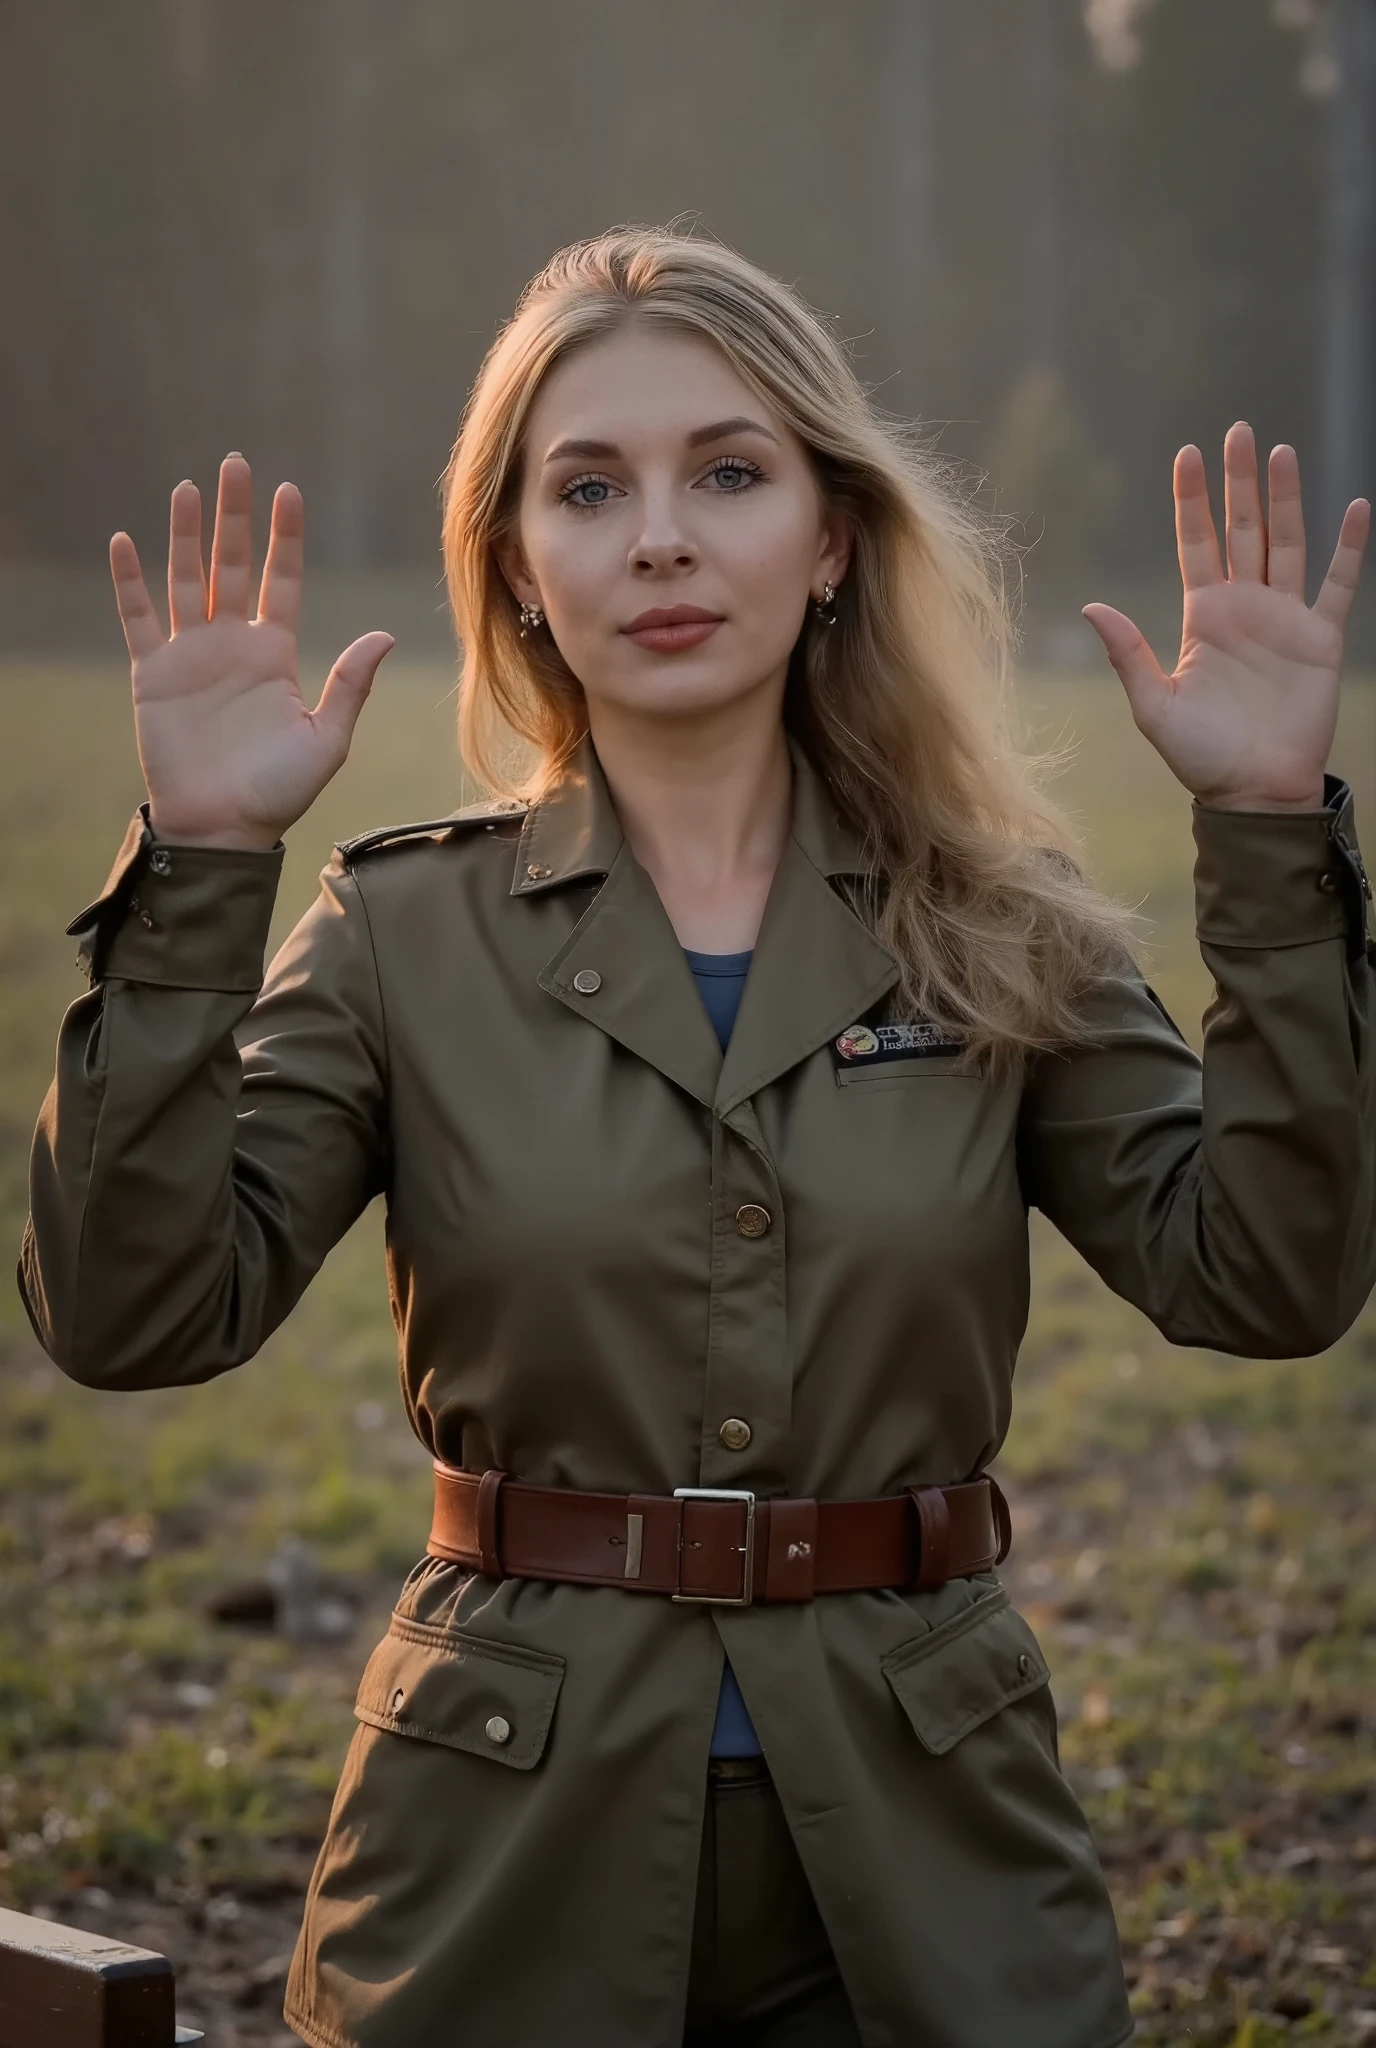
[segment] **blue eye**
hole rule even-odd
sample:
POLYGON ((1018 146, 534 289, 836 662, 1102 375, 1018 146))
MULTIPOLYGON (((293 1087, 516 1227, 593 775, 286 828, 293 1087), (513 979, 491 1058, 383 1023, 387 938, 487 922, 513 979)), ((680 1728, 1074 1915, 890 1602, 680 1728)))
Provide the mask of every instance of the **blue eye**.
POLYGON ((712 481, 722 495, 738 495, 749 489, 762 478, 763 473, 757 465, 740 458, 720 458, 711 467, 702 482, 712 481))
POLYGON ((612 494, 612 485, 608 479, 593 474, 572 479, 559 490, 558 497, 560 502, 569 504, 579 509, 595 509, 608 502, 612 494))

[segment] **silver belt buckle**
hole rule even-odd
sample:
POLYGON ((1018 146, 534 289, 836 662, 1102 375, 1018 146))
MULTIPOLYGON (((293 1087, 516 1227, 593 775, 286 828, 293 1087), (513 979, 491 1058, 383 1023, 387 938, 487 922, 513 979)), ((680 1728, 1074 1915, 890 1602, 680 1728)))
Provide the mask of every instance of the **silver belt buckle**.
MULTIPOLYGON (((676 1591, 670 1597, 674 1602, 700 1604, 745 1605, 752 1604, 755 1543, 755 1494, 750 1490, 695 1487, 674 1488, 675 1499, 709 1499, 742 1501, 746 1503, 746 1532, 744 1545, 735 1547, 743 1557, 742 1592, 739 1596, 691 1595, 676 1591)), ((680 1554, 679 1575, 681 1584, 681 1560, 682 1542, 680 1521, 680 1554)))

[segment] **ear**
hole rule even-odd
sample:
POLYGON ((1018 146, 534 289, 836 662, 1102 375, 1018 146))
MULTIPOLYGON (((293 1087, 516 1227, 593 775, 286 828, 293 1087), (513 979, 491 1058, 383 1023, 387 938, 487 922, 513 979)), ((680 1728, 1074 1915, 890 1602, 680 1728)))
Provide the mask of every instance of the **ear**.
POLYGON ((505 581, 520 603, 541 604, 540 592, 520 543, 519 534, 513 529, 494 543, 494 557, 505 581))
POLYGON ((839 588, 849 568, 853 547, 853 524, 850 516, 835 508, 825 508, 820 543, 814 570, 814 582, 818 585, 813 594, 820 599, 822 583, 829 583, 839 588))

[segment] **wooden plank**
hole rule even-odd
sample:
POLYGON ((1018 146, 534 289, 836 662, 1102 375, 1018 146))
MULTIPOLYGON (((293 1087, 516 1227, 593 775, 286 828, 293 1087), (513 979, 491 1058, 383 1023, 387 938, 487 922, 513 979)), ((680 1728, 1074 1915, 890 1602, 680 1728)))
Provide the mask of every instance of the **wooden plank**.
POLYGON ((201 2041, 203 2035, 176 2027, 174 1974, 165 1956, 63 1924, 0 1908, 0 2048, 170 2048, 201 2041))

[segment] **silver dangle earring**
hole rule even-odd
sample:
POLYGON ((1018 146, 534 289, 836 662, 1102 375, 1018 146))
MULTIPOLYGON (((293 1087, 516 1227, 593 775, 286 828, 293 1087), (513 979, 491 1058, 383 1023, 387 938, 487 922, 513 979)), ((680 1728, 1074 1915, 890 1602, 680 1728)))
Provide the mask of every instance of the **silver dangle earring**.
POLYGON ((826 581, 821 599, 813 600, 813 614, 823 625, 832 626, 837 622, 837 613, 835 607, 836 590, 830 581, 826 581))
POLYGON ((543 625, 545 621, 545 614, 538 605, 532 605, 522 602, 519 609, 520 625, 520 637, 525 638, 532 631, 543 625))

